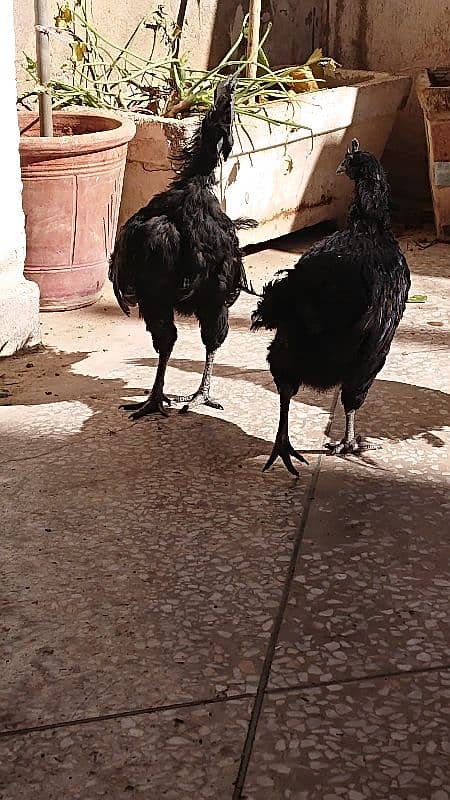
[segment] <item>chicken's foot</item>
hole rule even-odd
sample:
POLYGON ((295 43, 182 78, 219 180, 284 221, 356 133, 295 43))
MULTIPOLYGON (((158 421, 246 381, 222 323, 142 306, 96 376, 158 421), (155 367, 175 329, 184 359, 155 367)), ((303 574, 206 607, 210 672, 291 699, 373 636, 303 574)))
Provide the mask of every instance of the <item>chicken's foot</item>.
POLYGON ((369 443, 362 439, 361 435, 355 435, 355 411, 353 410, 346 413, 346 428, 344 437, 338 442, 324 444, 327 450, 329 455, 336 455, 359 454, 365 451, 380 449, 380 445, 369 443))
POLYGON ((168 416, 167 412, 164 406, 165 401, 169 406, 172 400, 163 393, 165 374, 170 353, 160 353, 154 384, 149 397, 147 400, 139 403, 124 404, 120 406, 121 409, 132 412, 130 415, 131 419, 135 421, 145 416, 155 413, 159 413, 164 416, 168 416))
POLYGON ((164 394, 157 396, 152 393, 146 401, 136 403, 124 404, 120 406, 121 409, 132 412, 130 415, 131 419, 135 420, 154 413, 160 413, 164 416, 168 416, 167 412, 163 404, 164 402, 171 406, 171 399, 164 394))
POLYGON ((202 404, 215 409, 223 410, 223 406, 217 401, 210 397, 210 385, 213 369, 215 351, 211 352, 207 352, 206 357, 204 370, 200 385, 196 392, 190 395, 181 395, 171 396, 172 401, 176 403, 181 403, 185 404, 179 413, 186 413, 190 408, 198 406, 202 404))
POLYGON ((279 456, 288 470, 293 476, 300 477, 292 462, 291 455, 303 463, 308 464, 306 460, 298 451, 294 449, 290 442, 288 432, 288 428, 289 408, 291 395, 282 391, 280 394, 280 414, 279 425, 273 449, 271 454, 263 469, 264 472, 270 468, 279 456))

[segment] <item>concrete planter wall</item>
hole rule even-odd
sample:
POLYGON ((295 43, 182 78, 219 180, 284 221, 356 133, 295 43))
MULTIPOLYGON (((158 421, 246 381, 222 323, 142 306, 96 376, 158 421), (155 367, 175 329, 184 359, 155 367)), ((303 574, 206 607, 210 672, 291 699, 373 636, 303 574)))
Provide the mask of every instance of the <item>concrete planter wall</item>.
MULTIPOLYGON (((257 220, 260 226, 256 229, 242 232, 242 244, 265 241, 328 219, 341 219, 345 213, 351 191, 351 183, 335 175, 336 167, 352 137, 360 138, 361 146, 381 156, 393 126, 397 111, 405 103, 409 93, 410 79, 380 73, 340 70, 336 74, 334 88, 304 96, 294 109, 283 102, 271 104, 269 110, 270 116, 280 118, 290 117, 305 128, 294 130, 249 118, 242 118, 243 124, 237 124, 235 147, 232 155, 218 172, 216 188, 223 207, 231 217, 248 216, 257 220)), ((119 221, 120 225, 156 193, 164 189, 173 176, 170 157, 190 136, 197 121, 154 118, 136 114, 137 134, 129 146, 119 221)))
POLYGON ((430 184, 432 192, 436 231, 438 239, 442 241, 450 242, 450 68, 445 70, 425 71, 418 77, 417 84, 418 98, 423 111, 427 136, 430 184))

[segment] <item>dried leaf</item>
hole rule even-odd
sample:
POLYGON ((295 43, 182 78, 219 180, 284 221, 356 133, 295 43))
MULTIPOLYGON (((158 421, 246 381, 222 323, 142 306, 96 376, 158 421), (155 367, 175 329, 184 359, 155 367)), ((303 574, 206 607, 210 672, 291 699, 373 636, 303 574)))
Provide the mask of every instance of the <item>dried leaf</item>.
POLYGON ((76 42, 71 42, 72 54, 72 59, 75 61, 80 62, 84 60, 87 49, 87 43, 79 41, 74 41, 76 42))
POLYGON ((61 29, 67 28, 68 24, 73 21, 73 16, 72 11, 67 2, 63 5, 58 5, 58 12, 54 19, 56 28, 61 29))
POLYGON ((296 93, 300 93, 313 91, 317 91, 319 87, 309 66, 305 65, 305 66, 294 68, 290 74, 294 80, 292 87, 296 93))
POLYGON ((312 54, 311 54, 306 63, 308 65, 314 64, 318 62, 323 59, 323 53, 322 48, 316 48, 312 54))
POLYGON ((291 173, 293 169, 293 160, 291 156, 285 156, 284 161, 285 159, 286 164, 285 173, 286 175, 291 173))

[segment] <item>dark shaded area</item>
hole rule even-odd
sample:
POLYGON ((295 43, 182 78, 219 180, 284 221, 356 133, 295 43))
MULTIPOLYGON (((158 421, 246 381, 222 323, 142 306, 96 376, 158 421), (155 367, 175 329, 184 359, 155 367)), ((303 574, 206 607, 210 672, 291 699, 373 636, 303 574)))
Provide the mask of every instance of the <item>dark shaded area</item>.
MULTIPOLYGON (((123 380, 99 379, 74 373, 71 368, 90 353, 60 353, 42 348, 41 352, 15 357, 6 361, 1 384, 13 394, 0 403, 0 407, 11 405, 35 405, 77 400, 89 406, 95 413, 82 427, 85 433, 95 429, 102 415, 108 411, 108 422, 113 430, 118 424, 121 428, 133 425, 118 407, 124 398, 139 396, 151 385, 157 364, 157 358, 132 359, 128 363, 149 369, 148 384, 144 387, 128 387, 123 380), (26 363, 32 363, 33 367, 27 368, 26 363)), ((385 438, 395 440, 406 440, 416 436, 426 436, 433 445, 441 447, 442 441, 431 432, 445 428, 450 417, 450 398, 445 392, 405 383, 377 378, 362 410, 358 414, 358 424, 364 434, 374 438, 385 438)), ((226 453, 232 429, 245 451, 251 450, 256 455, 266 454, 271 443, 247 435, 237 426, 220 418, 192 413, 184 417, 174 408, 169 411, 169 421, 156 416, 154 420, 136 422, 146 431, 156 427, 169 425, 176 430, 192 425, 197 429, 193 441, 204 440, 206 449, 211 437, 222 441, 217 441, 218 452, 226 453), (213 435, 211 428, 217 428, 213 435)), ((275 393, 276 389, 268 369, 260 370, 217 363, 214 369, 214 376, 246 381, 275 393)), ((304 387, 292 401, 329 409, 329 397, 304 387)), ((204 362, 177 358, 172 358, 171 366, 186 373, 202 374, 204 362)), ((3 445, 8 451, 8 434, 3 434, 3 445)))
MULTIPOLYGON (((288 64, 302 64, 316 47, 324 46, 326 18, 323 0, 307 0, 296 4, 291 0, 262 0, 261 9, 261 37, 270 21, 273 27, 264 48, 272 67, 276 68, 288 64)), ((236 17, 240 20, 248 11, 249 5, 248 0, 220 0, 216 6, 213 38, 210 48, 208 68, 214 68, 229 49, 232 43, 232 30, 236 17)), ((240 55, 244 55, 244 47, 240 55)))
MULTIPOLYGON (((358 426, 367 435, 374 438, 386 438, 394 440, 406 440, 446 426, 450 417, 450 397, 444 392, 400 382, 377 379, 369 393, 366 403, 357 415, 358 426), (376 409, 376 420, 372 420, 372 412, 376 409)), ((214 370, 215 376, 248 381, 276 393, 276 388, 268 370, 245 369, 231 365, 225 365, 217 363, 214 370)), ((328 409, 329 403, 327 394, 322 394, 304 387, 292 401, 328 409)), ((204 362, 173 358, 171 362, 172 366, 183 371, 201 374, 204 362)), ((157 359, 141 359, 128 362, 138 366, 148 365, 152 369, 156 367, 157 359)), ((443 445, 440 439, 438 446, 443 445)))
MULTIPOLYGON (((142 392, 142 387, 128 387, 124 381, 119 379, 100 379, 74 372, 73 367, 91 354, 87 352, 60 353, 42 348, 39 352, 13 357, 4 364, 2 384, 11 394, 0 403, 0 408, 11 406, 32 406, 77 401, 89 407, 95 413, 83 425, 79 434, 70 435, 61 446, 68 448, 91 436, 117 433, 133 427, 126 413, 119 409, 120 404, 128 395, 131 399, 142 392), (105 426, 106 415, 108 420, 105 426)), ((256 455, 267 452, 269 445, 263 440, 247 435, 237 426, 218 417, 194 414, 180 415, 175 407, 169 410, 169 420, 157 415, 152 419, 143 420, 138 423, 145 437, 152 431, 161 431, 169 424, 175 432, 192 436, 207 462, 216 458, 218 453, 222 453, 224 458, 228 458, 227 453, 231 449, 235 455, 241 453, 256 455)), ((31 452, 30 445, 21 453, 18 449, 17 435, 5 429, 2 434, 2 448, 12 456, 3 460, 2 466, 6 467, 9 462, 36 457, 38 453, 31 452)), ((203 363, 178 360, 174 358, 173 365, 191 372, 203 371, 203 363)), ((158 359, 145 359, 135 364, 156 366, 158 359)), ((172 465, 179 460, 174 452, 166 455, 172 465)), ((42 436, 35 440, 40 452, 42 436)), ((55 433, 54 446, 58 448, 58 437, 55 433)), ((149 379, 154 377, 152 369, 149 379)))

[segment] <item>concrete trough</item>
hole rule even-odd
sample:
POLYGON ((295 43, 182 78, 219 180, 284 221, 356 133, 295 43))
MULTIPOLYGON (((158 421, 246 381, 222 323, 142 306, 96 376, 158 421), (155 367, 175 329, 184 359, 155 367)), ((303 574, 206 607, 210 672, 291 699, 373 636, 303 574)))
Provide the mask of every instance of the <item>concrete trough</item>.
MULTIPOLYGON (((266 106, 269 116, 278 119, 288 118, 303 128, 294 129, 243 116, 236 124, 235 144, 232 155, 217 171, 216 191, 223 207, 230 217, 248 216, 258 221, 258 228, 240 232, 243 245, 267 241, 326 220, 342 221, 352 192, 351 183, 334 173, 352 137, 358 138, 362 147, 381 157, 392 129, 397 112, 407 101, 411 82, 409 77, 353 70, 337 70, 331 88, 302 96, 294 105, 279 101, 266 106)), ((197 122, 194 118, 181 120, 140 115, 133 116, 137 126, 136 136, 129 146, 119 221, 120 225, 154 195, 166 188, 173 176, 172 157, 189 138, 197 122)))

